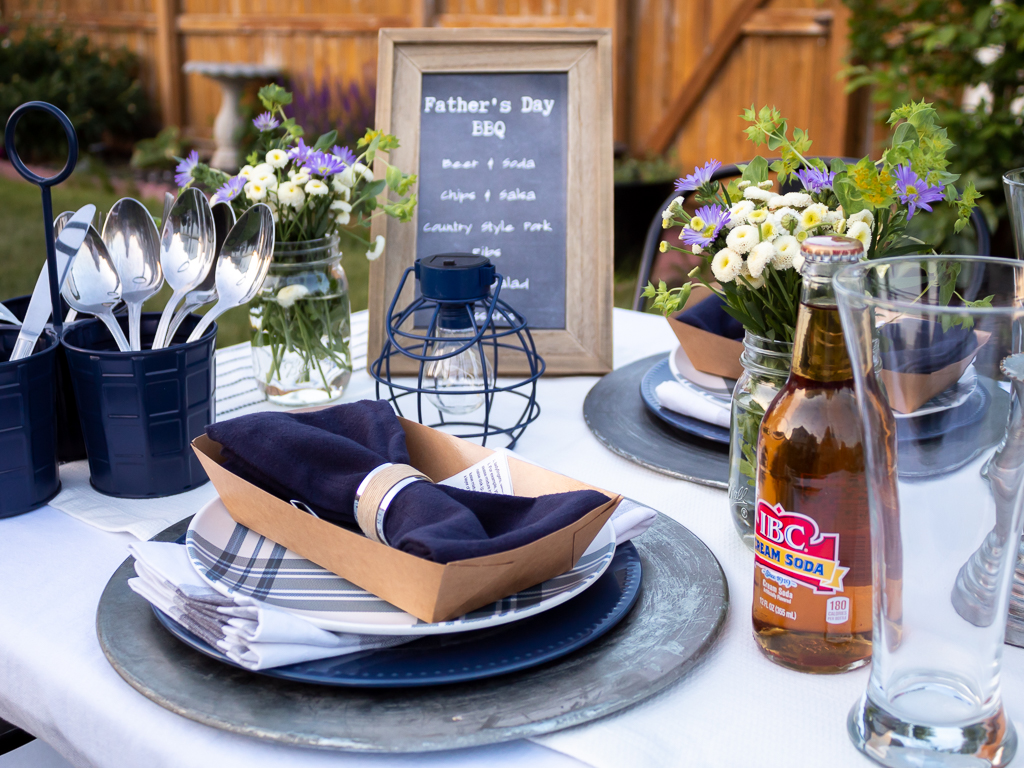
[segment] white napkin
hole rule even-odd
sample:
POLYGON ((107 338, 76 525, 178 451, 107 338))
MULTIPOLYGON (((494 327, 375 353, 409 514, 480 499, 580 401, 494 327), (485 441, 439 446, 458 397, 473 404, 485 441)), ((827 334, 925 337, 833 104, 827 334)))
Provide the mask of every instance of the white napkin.
POLYGON ((149 499, 118 498, 101 494, 91 486, 88 461, 82 460, 61 465, 59 469, 62 489, 49 505, 83 522, 108 532, 127 532, 142 540, 148 539, 197 510, 218 495, 211 482, 182 494, 149 499))
POLYGON ((655 396, 662 407, 677 413, 711 424, 727 428, 730 426, 730 405, 724 402, 720 404, 712 400, 688 389, 676 381, 664 381, 655 388, 655 396))
POLYGON ((164 542, 141 542, 130 544, 129 550, 136 560, 135 567, 138 577, 128 580, 131 589, 210 645, 222 651, 235 663, 254 671, 307 661, 398 645, 415 638, 400 636, 379 636, 329 632, 292 613, 242 595, 224 596, 202 581, 191 565, 184 545, 164 542))
POLYGON ((641 534, 651 526, 657 517, 657 512, 653 509, 640 504, 630 499, 623 498, 613 514, 611 520, 615 533, 616 544, 622 544, 641 534))

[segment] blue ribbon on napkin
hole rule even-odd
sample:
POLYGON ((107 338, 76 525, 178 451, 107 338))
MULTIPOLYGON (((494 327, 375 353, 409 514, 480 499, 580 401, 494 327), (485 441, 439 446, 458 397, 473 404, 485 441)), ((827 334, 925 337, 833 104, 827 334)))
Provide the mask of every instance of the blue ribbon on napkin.
MULTIPOLYGON (((410 464, 404 432, 388 402, 366 400, 308 413, 256 413, 207 426, 207 435, 222 446, 223 467, 284 501, 298 500, 308 505, 321 518, 345 527, 356 527, 353 506, 358 485, 370 471, 384 463, 410 464)), ((389 506, 384 521, 384 535, 391 547, 440 563, 498 553, 523 546, 567 526, 609 500, 604 494, 590 490, 547 495, 534 498, 483 493, 416 481, 400 491, 389 506)))
POLYGON ((716 335, 731 339, 742 339, 744 335, 744 328, 740 322, 726 313, 723 309, 725 303, 716 293, 712 295, 676 315, 675 319, 686 324, 716 335))

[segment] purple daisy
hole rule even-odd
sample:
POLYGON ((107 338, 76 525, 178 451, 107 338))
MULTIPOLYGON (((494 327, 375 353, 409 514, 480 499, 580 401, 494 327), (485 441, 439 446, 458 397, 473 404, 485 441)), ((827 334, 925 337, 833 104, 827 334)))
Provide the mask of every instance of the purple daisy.
POLYGON ((210 200, 211 206, 220 202, 230 202, 241 192, 247 180, 242 176, 235 176, 229 180, 217 190, 210 200))
POLYGON ((311 174, 325 177, 340 173, 345 169, 346 165, 340 157, 320 151, 317 151, 310 154, 306 161, 311 174))
POLYGON ((271 131, 279 126, 280 122, 269 112, 264 112, 252 120, 253 124, 258 131, 263 132, 271 131))
POLYGON ((336 157, 340 158, 347 168, 356 162, 356 156, 353 151, 346 147, 341 147, 335 144, 332 150, 332 154, 336 157))
POLYGON ((796 175, 800 180, 807 191, 815 194, 827 189, 831 189, 834 182, 835 174, 812 167, 807 169, 797 171, 796 175))
POLYGON ((314 150, 310 147, 306 145, 303 139, 299 137, 297 144, 288 153, 288 157, 295 161, 296 165, 301 165, 305 164, 307 160, 314 150))
POLYGON ((192 172, 199 162, 198 152, 193 149, 185 159, 178 163, 175 169, 175 182, 179 188, 183 188, 190 184, 192 180, 192 172))
POLYGON ((901 202, 908 205, 908 222, 919 208, 931 212, 932 208, 930 203, 942 200, 944 195, 941 187, 929 185, 912 170, 909 165, 900 165, 895 170, 897 192, 901 202))
POLYGON ((730 220, 730 215, 728 211, 718 206, 707 205, 697 209, 694 216, 689 225, 682 230, 682 240, 685 245, 690 246, 697 245, 703 248, 712 244, 719 234, 721 230, 730 220), (698 230, 692 227, 694 219, 699 219, 704 226, 698 230))
POLYGON ((695 190, 707 183, 711 180, 711 176, 723 165, 717 160, 709 160, 702 168, 697 166, 693 174, 676 180, 675 185, 675 189, 676 193, 680 193, 695 190))

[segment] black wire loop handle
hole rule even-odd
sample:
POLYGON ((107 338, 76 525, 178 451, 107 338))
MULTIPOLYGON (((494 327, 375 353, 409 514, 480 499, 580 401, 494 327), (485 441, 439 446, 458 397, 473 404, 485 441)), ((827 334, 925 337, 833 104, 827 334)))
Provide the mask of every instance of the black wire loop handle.
POLYGON ((59 338, 62 330, 62 318, 56 259, 52 204, 50 188, 66 180, 76 168, 79 152, 79 141, 73 125, 69 119, 59 108, 46 102, 32 101, 21 105, 11 113, 5 128, 5 150, 13 166, 23 178, 40 187, 42 200, 47 261, 53 326, 59 338), (62 170, 50 177, 43 177, 30 170, 21 159, 15 144, 15 133, 17 125, 23 116, 33 111, 41 111, 56 117, 65 132, 68 144, 68 157, 62 170))

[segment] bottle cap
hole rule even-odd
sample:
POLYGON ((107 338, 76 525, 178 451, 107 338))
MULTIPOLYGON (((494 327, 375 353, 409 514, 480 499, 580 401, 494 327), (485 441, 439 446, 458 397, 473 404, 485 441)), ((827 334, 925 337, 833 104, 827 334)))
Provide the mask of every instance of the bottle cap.
POLYGON ((858 261, 864 256, 864 245, 858 240, 850 237, 835 235, 819 235, 809 237, 801 243, 801 252, 806 263, 853 263, 858 261))
POLYGON ((419 280, 422 294, 427 299, 448 302, 456 301, 469 303, 486 298, 495 279, 495 267, 487 258, 472 254, 457 253, 434 255, 417 260, 415 264, 415 276, 419 280))

